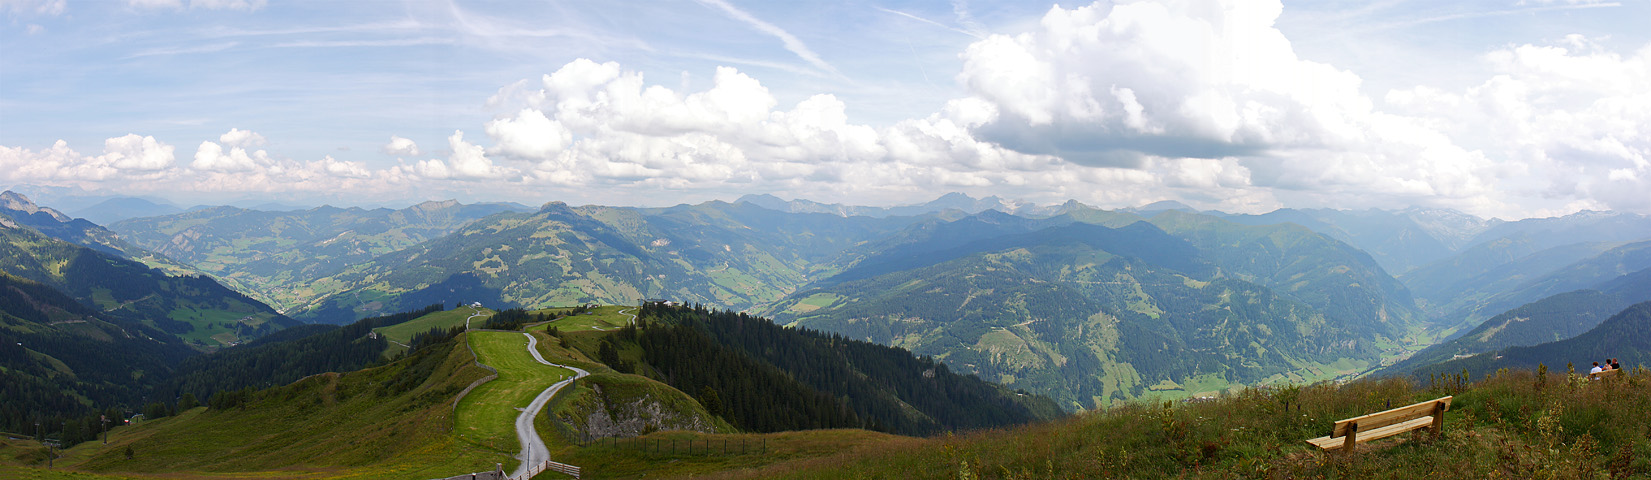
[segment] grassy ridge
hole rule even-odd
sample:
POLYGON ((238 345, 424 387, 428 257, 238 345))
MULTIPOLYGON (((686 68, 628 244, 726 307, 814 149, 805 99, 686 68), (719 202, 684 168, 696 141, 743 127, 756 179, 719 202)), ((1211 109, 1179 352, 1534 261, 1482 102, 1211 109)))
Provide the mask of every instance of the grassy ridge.
POLYGON ((390 365, 344 374, 331 373, 312 376, 289 385, 261 391, 244 406, 215 410, 198 408, 179 415, 112 430, 108 447, 93 441, 70 448, 59 465, 103 474, 148 476, 183 475, 210 478, 434 478, 493 468, 493 463, 508 461, 511 455, 459 440, 453 432, 453 409, 450 399, 466 385, 489 372, 474 366, 469 351, 456 344, 390 365), (384 386, 414 372, 423 361, 434 365, 425 381, 404 393, 386 392, 384 386), (123 452, 130 445, 135 457, 126 459, 123 452))
MULTIPOLYGON (((543 365, 536 362, 526 350, 527 338, 520 333, 506 332, 471 332, 466 335, 479 361, 497 369, 499 377, 476 388, 460 402, 455 418, 455 432, 462 440, 482 448, 514 455, 521 449, 514 429, 514 419, 520 413, 517 409, 525 406, 547 387, 572 375, 570 370, 543 365)), ((513 467, 515 459, 505 463, 507 469, 513 467)))
POLYGON ((1601 383, 1560 375, 1539 376, 1532 372, 1505 372, 1481 381, 1418 386, 1401 379, 1253 390, 1207 402, 1180 404, 1138 404, 1036 425, 906 441, 897 448, 862 448, 828 456, 796 460, 758 469, 726 471, 707 478, 1187 478, 1651 478, 1651 385, 1651 373, 1642 369, 1623 379, 1601 383), (1362 445, 1356 456, 1328 456, 1303 441, 1326 434, 1334 421, 1446 395, 1456 395, 1441 438, 1400 436, 1362 445))

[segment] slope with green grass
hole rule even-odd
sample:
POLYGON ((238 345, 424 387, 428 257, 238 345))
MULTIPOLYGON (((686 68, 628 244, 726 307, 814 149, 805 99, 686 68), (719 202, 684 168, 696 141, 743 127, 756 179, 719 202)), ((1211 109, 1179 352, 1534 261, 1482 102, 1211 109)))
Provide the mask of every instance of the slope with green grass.
POLYGON ((214 207, 168 215, 130 219, 115 223, 110 227, 135 243, 246 287, 250 294, 285 311, 313 296, 313 281, 349 266, 447 234, 460 227, 485 216, 516 209, 506 204, 461 204, 452 200, 441 202, 427 202, 397 210, 323 207, 293 211, 264 211, 227 207, 214 207))
POLYGON ((51 238, 25 227, 0 225, 0 264, 4 264, 6 273, 54 288, 107 315, 126 318, 174 335, 201 349, 208 349, 231 345, 299 324, 263 304, 201 276, 173 276, 138 262, 101 253, 88 248, 51 238))
MULTIPOLYGON (((519 408, 524 407, 549 386, 573 375, 573 371, 539 364, 527 351, 528 340, 521 333, 484 331, 467 333, 466 338, 478 362, 497 369, 499 377, 474 389, 459 402, 455 415, 455 433, 462 441, 474 444, 481 448, 513 453, 519 450, 520 444, 513 426, 519 408)), ((514 462, 506 462, 506 470, 514 468, 514 462)))
POLYGON ((722 472, 693 472, 694 478, 829 479, 888 478, 925 479, 993 478, 1008 479, 1161 478, 1215 479, 1370 478, 1486 479, 1491 478, 1651 478, 1651 415, 1651 373, 1642 370, 1621 381, 1593 384, 1554 373, 1541 378, 1528 371, 1511 372, 1477 382, 1419 386, 1397 379, 1247 391, 1204 402, 1135 404, 1047 423, 924 439, 870 440, 836 454, 747 468, 732 465, 722 472), (1354 455, 1329 455, 1304 441, 1327 433, 1334 421, 1453 394, 1454 398, 1440 438, 1404 435, 1362 444, 1354 455))
POLYGON ((392 311, 436 301, 479 301, 489 306, 533 309, 589 303, 628 304, 647 298, 667 297, 743 309, 775 301, 812 279, 831 273, 826 264, 843 250, 898 227, 910 219, 877 219, 816 214, 787 214, 750 205, 715 202, 658 209, 574 207, 553 201, 536 212, 499 214, 445 236, 356 265, 315 282, 313 300, 303 307, 300 317, 328 323, 378 311, 392 311))
POLYGON ((465 472, 491 469, 494 463, 508 461, 513 451, 497 451, 460 438, 455 431, 452 399, 463 387, 490 372, 475 366, 461 339, 423 350, 392 364, 354 372, 315 375, 286 386, 259 391, 240 404, 218 409, 198 408, 173 416, 112 430, 108 447, 93 441, 69 449, 70 468, 106 474, 185 475, 207 478, 278 476, 292 478, 437 478, 465 472), (135 452, 132 459, 124 457, 128 446, 135 452))

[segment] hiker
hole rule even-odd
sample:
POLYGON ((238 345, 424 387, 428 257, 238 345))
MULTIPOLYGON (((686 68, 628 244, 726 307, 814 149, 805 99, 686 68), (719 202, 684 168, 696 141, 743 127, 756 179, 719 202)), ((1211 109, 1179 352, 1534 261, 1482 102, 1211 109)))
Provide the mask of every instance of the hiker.
POLYGON ((1593 362, 1593 366, 1589 373, 1590 375, 1599 373, 1605 370, 1601 367, 1599 362, 1593 362))
POLYGON ((1620 370, 1621 368, 1620 364, 1616 358, 1612 358, 1610 361, 1611 368, 1614 370, 1620 370))

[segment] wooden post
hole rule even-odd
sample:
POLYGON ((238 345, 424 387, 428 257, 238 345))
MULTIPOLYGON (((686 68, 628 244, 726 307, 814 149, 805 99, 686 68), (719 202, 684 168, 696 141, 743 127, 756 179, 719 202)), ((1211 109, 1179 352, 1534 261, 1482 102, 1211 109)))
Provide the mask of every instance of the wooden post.
POLYGON ((1342 449, 1342 453, 1346 454, 1350 454, 1356 449, 1358 425, 1357 421, 1348 425, 1348 430, 1344 438, 1344 443, 1342 449))
POLYGON ((1442 434, 1442 430, 1444 423, 1445 404, 1442 402, 1435 402, 1432 415, 1433 415, 1433 421, 1431 426, 1432 434, 1436 437, 1442 434))

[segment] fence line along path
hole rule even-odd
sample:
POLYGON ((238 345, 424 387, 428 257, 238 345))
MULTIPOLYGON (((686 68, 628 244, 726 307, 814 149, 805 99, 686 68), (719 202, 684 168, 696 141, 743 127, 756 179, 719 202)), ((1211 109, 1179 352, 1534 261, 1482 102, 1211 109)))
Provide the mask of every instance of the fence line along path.
POLYGON ((521 462, 517 469, 510 475, 511 479, 526 479, 546 469, 552 469, 578 477, 578 467, 558 463, 550 461, 548 449, 536 431, 533 420, 553 396, 562 388, 571 384, 577 379, 587 376, 588 372, 580 368, 548 362, 536 349, 537 339, 528 333, 522 332, 528 339, 527 350, 539 363, 550 366, 563 368, 573 371, 575 375, 550 386, 543 391, 517 416, 515 424, 518 437, 522 445, 522 451, 516 456, 521 462), (572 473, 550 466, 550 464, 573 469, 572 473))

